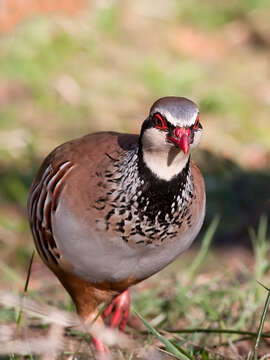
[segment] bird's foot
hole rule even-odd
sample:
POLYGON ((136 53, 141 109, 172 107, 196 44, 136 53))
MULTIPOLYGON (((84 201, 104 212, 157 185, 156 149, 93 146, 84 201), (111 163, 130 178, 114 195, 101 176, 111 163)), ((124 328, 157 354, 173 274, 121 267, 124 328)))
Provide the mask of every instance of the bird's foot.
POLYGON ((102 341, 95 337, 92 337, 92 340, 97 353, 97 359, 100 360, 107 359, 109 356, 109 351, 105 344, 104 345, 103 341, 102 341))
POLYGON ((126 290, 125 291, 120 294, 121 295, 116 296, 108 306, 103 313, 103 319, 110 317, 109 323, 110 327, 115 328, 118 326, 120 331, 124 332, 125 326, 126 326, 129 315, 130 307, 130 297, 129 292, 130 291, 126 290))

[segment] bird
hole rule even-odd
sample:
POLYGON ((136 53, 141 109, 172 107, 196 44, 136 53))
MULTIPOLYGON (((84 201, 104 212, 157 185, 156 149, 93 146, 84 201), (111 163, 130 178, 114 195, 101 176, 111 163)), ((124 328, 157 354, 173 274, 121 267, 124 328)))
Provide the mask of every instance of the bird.
MULTIPOLYGON (((142 281, 161 270, 173 261, 189 247, 199 232, 204 221, 206 200, 204 180, 200 171, 191 158, 191 153, 199 144, 202 132, 199 109, 193 101, 183 97, 167 96, 156 100, 151 107, 148 115, 142 124, 140 134, 131 134, 112 132, 97 132, 67 142, 59 146, 46 157, 33 181, 28 198, 28 211, 30 226, 37 251, 43 261, 56 276, 74 301, 78 315, 85 324, 97 319, 104 326, 104 321, 109 320, 109 325, 124 331, 129 315, 130 296, 128 288, 142 281), (101 317, 97 318, 99 305, 103 303, 109 304, 101 317)), ((94 337, 93 342, 98 353, 104 353, 108 350, 100 339, 94 337)))

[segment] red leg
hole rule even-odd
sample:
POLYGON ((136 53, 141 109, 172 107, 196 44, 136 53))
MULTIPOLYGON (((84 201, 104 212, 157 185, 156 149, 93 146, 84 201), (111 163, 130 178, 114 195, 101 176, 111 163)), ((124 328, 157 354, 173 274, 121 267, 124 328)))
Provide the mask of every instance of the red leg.
POLYGON ((94 311, 89 315, 88 316, 84 314, 85 315, 83 319, 84 326, 84 330, 86 331, 90 330, 91 337, 94 347, 96 351, 96 355, 95 359, 100 360, 110 359, 110 353, 108 348, 104 343, 99 337, 98 332, 96 333, 94 337, 91 333, 91 327, 96 325, 99 327, 95 330, 101 331, 104 326, 104 322, 100 316, 98 316, 98 311, 94 311))
POLYGON ((108 354, 108 350, 104 343, 100 340, 98 338, 92 337, 92 340, 95 347, 97 351, 97 353, 102 355, 103 354, 108 354))
POLYGON ((127 290, 122 293, 113 299, 111 303, 108 306, 103 313, 103 319, 110 316, 110 320, 109 323, 112 328, 114 328, 118 326, 120 331, 124 331, 129 315, 130 302, 130 298, 129 291, 127 290))

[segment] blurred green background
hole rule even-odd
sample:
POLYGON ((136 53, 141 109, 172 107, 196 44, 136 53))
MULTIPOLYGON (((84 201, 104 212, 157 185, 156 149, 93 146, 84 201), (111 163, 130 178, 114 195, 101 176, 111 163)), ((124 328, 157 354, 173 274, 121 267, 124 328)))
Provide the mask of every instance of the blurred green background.
POLYGON ((205 176, 207 188, 207 225, 216 214, 221 214, 221 223, 215 240, 216 244, 249 243, 247 232, 248 226, 256 226, 262 214, 270 214, 270 0, 222 0, 79 1, 76 6, 74 1, 62 1, 52 9, 36 8, 34 12, 29 1, 29 10, 24 3, 23 15, 6 1, 1 2, 0 13, 0 248, 0 267, 2 271, 12 268, 19 270, 24 269, 32 250, 33 246, 26 218, 26 200, 31 181, 44 156, 62 142, 94 131, 109 130, 138 133, 152 103, 159 97, 166 95, 186 96, 199 103, 204 134, 200 150, 194 155, 205 176), (66 12, 62 9, 71 2, 73 9, 66 12))

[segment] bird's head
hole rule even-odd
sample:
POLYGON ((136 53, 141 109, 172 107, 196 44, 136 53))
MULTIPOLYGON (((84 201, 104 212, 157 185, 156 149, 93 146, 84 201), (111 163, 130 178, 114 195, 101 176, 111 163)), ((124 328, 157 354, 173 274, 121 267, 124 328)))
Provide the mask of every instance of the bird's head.
MULTIPOLYGON (((202 129, 199 119, 199 109, 195 103, 183 97, 164 97, 156 101, 151 107, 149 116, 143 123, 140 137, 142 150, 145 162, 152 169, 158 157, 160 161, 160 168, 162 165, 162 159, 166 158, 168 170, 176 171, 175 167, 181 162, 183 166, 189 157, 190 151, 198 145, 201 137, 202 129)), ((178 169, 181 170, 179 164, 178 169)), ((156 175, 158 170, 155 171, 156 175)))
POLYGON ((202 127, 199 120, 199 109, 195 103, 183 97, 165 97, 156 101, 151 107, 149 116, 143 124, 141 136, 143 145, 147 148, 159 149, 162 150, 168 148, 175 147, 184 154, 188 154, 190 150, 198 145, 202 131, 202 127))

